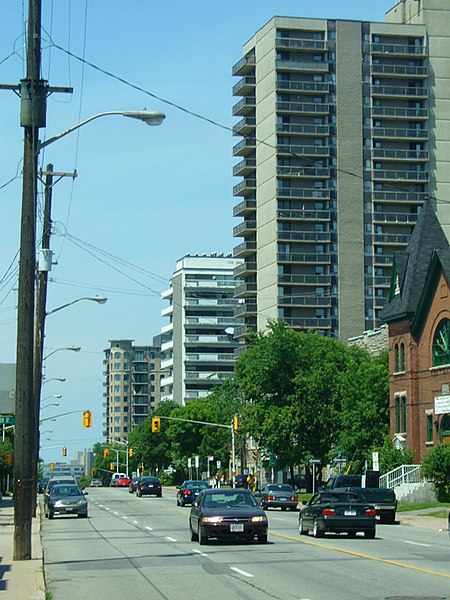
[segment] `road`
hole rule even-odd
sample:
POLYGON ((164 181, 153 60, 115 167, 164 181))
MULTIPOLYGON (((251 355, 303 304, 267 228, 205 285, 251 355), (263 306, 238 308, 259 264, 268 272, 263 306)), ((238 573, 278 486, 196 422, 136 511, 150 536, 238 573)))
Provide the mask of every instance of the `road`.
POLYGON ((162 498, 145 497, 137 498, 125 489, 88 489, 89 519, 60 516, 50 520, 43 519, 42 536, 47 589, 53 600, 80 600, 91 598, 98 600, 191 600, 247 599, 252 600, 358 600, 405 599, 424 600, 450 599, 450 541, 446 533, 397 525, 378 525, 376 540, 329 535, 320 540, 298 535, 298 513, 269 510, 269 541, 268 545, 210 542, 206 547, 190 541, 188 525, 189 507, 177 507, 174 488, 164 490, 162 498))

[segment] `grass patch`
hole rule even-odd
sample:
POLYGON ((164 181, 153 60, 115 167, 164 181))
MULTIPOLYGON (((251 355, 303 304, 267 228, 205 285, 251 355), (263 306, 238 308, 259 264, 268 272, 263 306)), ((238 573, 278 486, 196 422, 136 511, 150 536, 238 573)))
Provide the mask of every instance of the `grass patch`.
MULTIPOLYGON (((402 512, 415 511, 433 508, 441 509, 441 511, 436 511, 445 516, 448 514, 448 509, 450 509, 450 504, 445 503, 441 503, 435 502, 437 503, 427 503, 405 504, 399 503, 397 508, 397 512, 402 512)), ((436 513, 433 512, 432 515, 436 517, 436 513)))

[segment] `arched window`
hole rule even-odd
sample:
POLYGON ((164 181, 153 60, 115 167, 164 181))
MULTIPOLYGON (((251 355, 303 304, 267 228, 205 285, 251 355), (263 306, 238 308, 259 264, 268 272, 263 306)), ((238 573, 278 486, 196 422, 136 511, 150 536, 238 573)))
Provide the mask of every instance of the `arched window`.
POLYGON ((438 366, 450 364, 450 322, 448 318, 443 318, 436 329, 433 341, 433 366, 438 366))
POLYGON ((405 365, 405 347, 404 343, 401 343, 400 350, 400 369, 403 373, 406 370, 405 365))
POLYGON ((395 364, 394 368, 394 372, 397 373, 399 372, 399 348, 398 344, 395 344, 394 351, 395 364))

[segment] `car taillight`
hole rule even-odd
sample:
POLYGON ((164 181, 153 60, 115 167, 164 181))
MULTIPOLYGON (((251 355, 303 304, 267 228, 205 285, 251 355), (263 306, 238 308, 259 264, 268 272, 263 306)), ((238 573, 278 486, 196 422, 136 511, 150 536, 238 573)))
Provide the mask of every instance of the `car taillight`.
POLYGON ((365 515, 368 516, 376 516, 376 512, 375 508, 370 508, 365 510, 365 515))
POLYGON ((192 493, 188 490, 183 490, 183 495, 184 495, 186 496, 191 494, 192 493))
POLYGON ((143 490, 142 489, 144 488, 144 484, 140 484, 138 485, 139 489, 143 490))
POLYGON ((289 499, 292 501, 298 502, 298 498, 297 496, 293 496, 289 499))
POLYGON ((275 500, 276 498, 276 497, 272 495, 268 495, 268 500, 275 500))
POLYGON ((324 508, 322 511, 322 515, 324 516, 335 515, 336 513, 334 509, 330 508, 324 508))

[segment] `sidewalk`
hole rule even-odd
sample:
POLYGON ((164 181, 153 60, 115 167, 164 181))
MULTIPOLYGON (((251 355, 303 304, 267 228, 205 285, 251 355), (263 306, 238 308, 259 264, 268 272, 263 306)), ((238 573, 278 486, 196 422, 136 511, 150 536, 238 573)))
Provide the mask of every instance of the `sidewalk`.
POLYGON ((430 509, 424 509, 415 511, 397 512, 396 517, 396 521, 403 525, 426 529, 430 529, 438 531, 447 531, 448 525, 447 517, 442 518, 429 516, 423 516, 428 513, 439 512, 439 509, 435 508, 430 509))
POLYGON ((14 517, 14 510, 12 498, 4 497, 0 502, 0 594, 2 598, 13 600, 45 600, 45 588, 43 572, 43 558, 40 534, 40 516, 32 519, 32 560, 13 561, 14 517))

